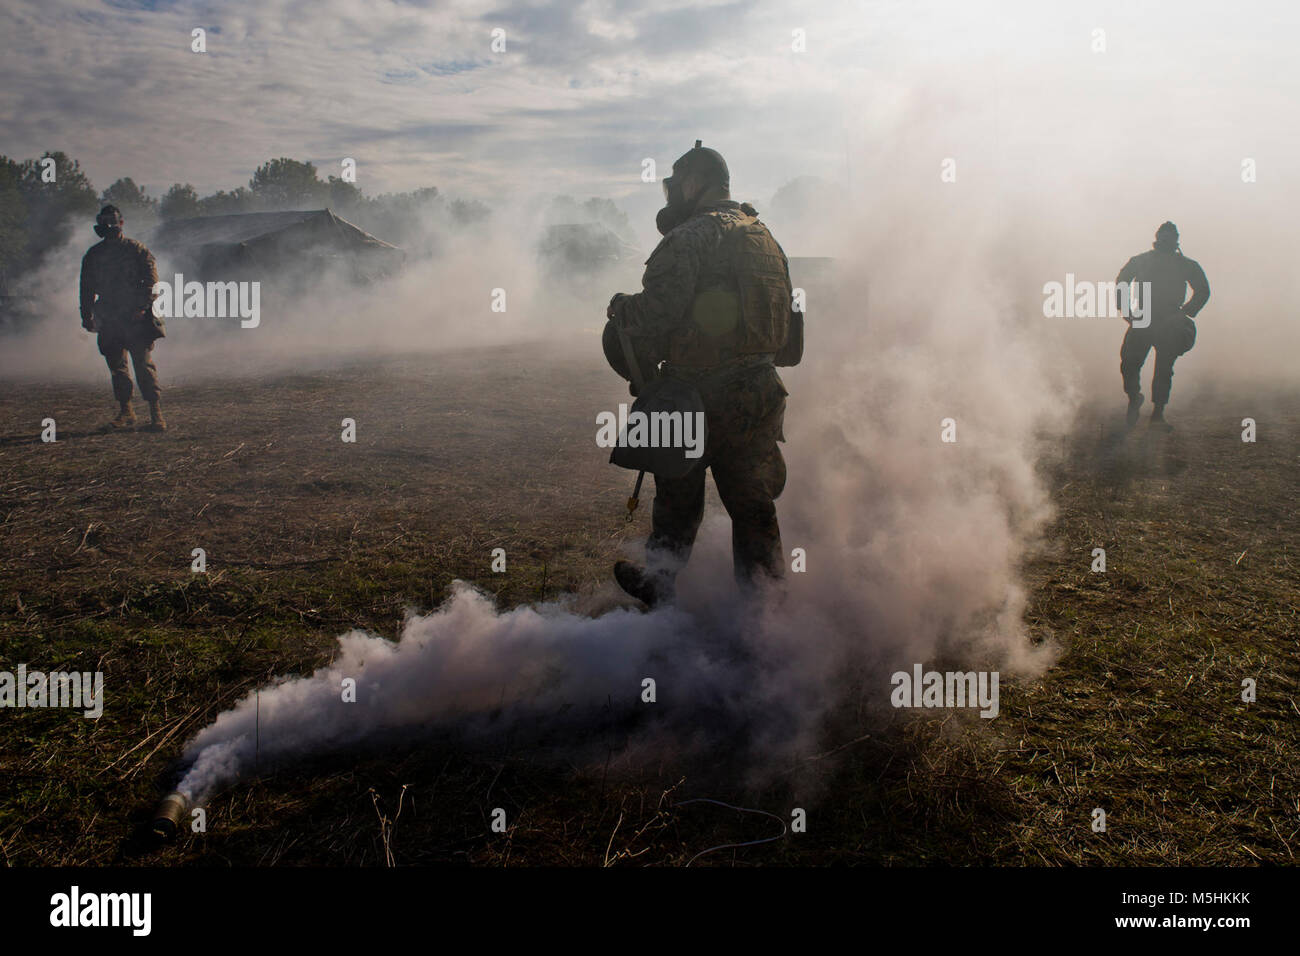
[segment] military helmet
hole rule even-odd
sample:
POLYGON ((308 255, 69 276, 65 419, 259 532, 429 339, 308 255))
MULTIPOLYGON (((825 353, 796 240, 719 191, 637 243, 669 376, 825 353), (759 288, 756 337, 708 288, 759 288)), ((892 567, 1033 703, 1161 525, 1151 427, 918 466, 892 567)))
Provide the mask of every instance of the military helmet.
MULTIPOLYGON (((619 376, 632 383, 633 375, 616 324, 612 321, 607 321, 602 336, 602 347, 606 361, 619 376)), ((644 377, 652 377, 662 359, 649 344, 647 340, 639 338, 629 338, 638 365, 640 374, 644 377)))
POLYGON ((702 141, 697 139, 694 147, 682 155, 673 165, 673 176, 682 177, 690 173, 697 173, 708 183, 730 190, 729 170, 725 160, 718 151, 702 146, 702 141))
POLYGON ((611 320, 606 322, 602 336, 602 347, 606 361, 619 376, 631 382, 632 374, 625 356, 616 325, 611 320))
POLYGON ((1169 252, 1176 252, 1180 251, 1179 235, 1176 225, 1170 221, 1165 221, 1158 229, 1155 235, 1155 240, 1152 245, 1154 250, 1169 252))
POLYGON ((100 225, 109 226, 121 224, 123 221, 123 216, 117 206, 109 204, 103 207, 97 215, 96 220, 100 225))

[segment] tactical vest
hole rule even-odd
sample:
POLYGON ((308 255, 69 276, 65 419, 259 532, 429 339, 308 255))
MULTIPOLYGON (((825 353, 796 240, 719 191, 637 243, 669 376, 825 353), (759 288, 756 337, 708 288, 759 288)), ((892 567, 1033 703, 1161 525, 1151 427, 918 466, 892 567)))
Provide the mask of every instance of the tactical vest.
POLYGON ((688 367, 714 366, 743 355, 778 352, 785 344, 789 333, 792 293, 786 256, 765 225, 754 216, 715 215, 723 234, 715 252, 702 266, 687 324, 668 337, 668 363, 688 367))

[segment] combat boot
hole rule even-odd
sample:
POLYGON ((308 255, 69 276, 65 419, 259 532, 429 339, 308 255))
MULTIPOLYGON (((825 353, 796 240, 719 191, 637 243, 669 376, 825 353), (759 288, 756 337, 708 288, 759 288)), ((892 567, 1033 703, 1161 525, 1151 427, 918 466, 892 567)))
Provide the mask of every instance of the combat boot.
POLYGON ((1164 405, 1155 405, 1148 426, 1153 430, 1164 432, 1173 432, 1173 427, 1164 417, 1164 405))
POLYGON ((672 577, 665 573, 649 573, 644 569, 628 561, 620 560, 614 565, 614 574, 617 582, 624 591, 652 608, 673 601, 675 589, 672 577))
POLYGON ((1130 396, 1126 416, 1127 426, 1131 428, 1138 424, 1140 409, 1145 399, 1141 393, 1130 396))
POLYGON ((156 399, 150 403, 150 409, 151 421, 148 430, 161 432, 166 430, 167 425, 160 408, 160 401, 156 399))
POLYGON ((121 403, 119 412, 116 418, 109 423, 109 427, 116 429, 134 428, 136 421, 136 417, 130 402, 121 403))

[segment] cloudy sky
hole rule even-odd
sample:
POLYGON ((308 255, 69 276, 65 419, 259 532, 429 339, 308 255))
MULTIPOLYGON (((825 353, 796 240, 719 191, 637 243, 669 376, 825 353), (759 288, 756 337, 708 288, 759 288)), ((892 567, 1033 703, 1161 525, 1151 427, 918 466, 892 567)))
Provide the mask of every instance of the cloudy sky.
POLYGON ((202 193, 245 184, 255 166, 277 155, 309 160, 331 174, 345 156, 358 160, 359 185, 370 194, 434 184, 449 194, 483 198, 559 192, 609 196, 623 204, 648 231, 660 189, 639 179, 645 157, 666 166, 697 137, 721 149, 732 165, 734 193, 761 202, 796 176, 820 176, 860 203, 918 177, 937 185, 940 160, 956 156, 966 182, 1051 188, 1134 170, 1107 201, 1139 200, 1159 177, 1192 190, 1240 190, 1236 172, 1242 157, 1254 157, 1274 176, 1297 155, 1296 72, 1289 42, 1300 18, 1290 3, 1104 2, 762 2, 758 0, 588 0, 563 4, 522 0, 222 0, 9 0, 0 12, 2 153, 21 158, 60 148, 81 160, 98 189, 128 175, 159 196, 173 181, 192 182, 202 193), (207 30, 207 53, 191 53, 191 30, 207 30), (497 29, 504 31, 505 52, 491 49, 497 29))

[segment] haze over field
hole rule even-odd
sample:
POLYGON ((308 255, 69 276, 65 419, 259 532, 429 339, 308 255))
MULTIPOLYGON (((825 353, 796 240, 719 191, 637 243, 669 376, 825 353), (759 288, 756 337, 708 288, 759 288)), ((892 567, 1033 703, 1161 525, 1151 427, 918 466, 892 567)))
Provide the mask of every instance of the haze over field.
MULTIPOLYGON (((527 248, 539 200, 557 194, 609 196, 626 209, 643 250, 652 248, 660 186, 640 181, 643 159, 655 158, 659 176, 697 136, 728 156, 736 197, 754 201, 792 256, 833 255, 877 285, 897 280, 884 261, 862 261, 854 238, 889 222, 906 254, 929 264, 913 298, 982 293, 953 283, 943 256, 951 237, 985 246, 984 284, 999 288, 1006 308, 1044 326, 1049 351, 1065 370, 1082 361, 1084 381, 1115 374, 1116 324, 1062 320, 1038 322, 1043 283, 1076 276, 1110 280, 1128 256, 1147 249, 1156 224, 1172 218, 1182 229, 1185 252, 1203 263, 1215 294, 1201 324, 1202 346, 1181 361, 1189 379, 1204 381, 1212 368, 1240 380, 1287 379, 1298 336, 1280 301, 1297 235, 1288 160, 1299 144, 1290 116, 1300 76, 1273 37, 1296 31, 1300 14, 1284 3, 1238 3, 1229 17, 1214 3, 1093 4, 1082 14, 1035 3, 831 3, 505 4, 299 3, 266 3, 19 3, 0 12, 7 47, 0 110, 7 117, 5 151, 19 157, 59 148, 80 159, 97 186, 129 174, 157 197, 173 182, 193 182, 201 192, 238 186, 268 154, 304 157, 331 175, 345 156, 358 161, 358 184, 371 195, 434 183, 448 195, 479 198, 493 207, 495 236, 399 283, 363 307, 367 342, 383 327, 405 351, 411 330, 489 332, 515 339, 558 308, 531 280, 527 248), (519 288, 517 315, 484 323, 447 320, 486 310, 491 287, 519 288), (190 30, 207 28, 207 54, 190 53, 190 30), (1258 181, 1242 183, 1242 161, 1254 160, 1258 181), (945 158, 955 159, 956 182, 939 179, 945 158), (491 50, 493 29, 505 30, 505 52, 491 50)), ((93 238, 88 226, 40 287, 62 337, 75 298, 68 270, 93 238)), ((164 376, 185 370, 180 323, 160 350, 164 376)), ((563 310, 576 327, 598 325, 604 299, 595 299, 579 317, 567 301, 563 310)), ((87 338, 68 370, 96 359, 87 338)))
MULTIPOLYGON (((1293 111, 1300 74, 1271 37, 1294 34, 1300 16, 1291 5, 1186 3, 1093 5, 1084 16, 1037 3, 798 3, 505 5, 338 3, 183 4, 23 4, 0 13, 8 44, 0 102, 8 117, 5 149, 20 157, 63 148, 101 184, 129 174, 156 195, 178 180, 207 191, 236 185, 267 155, 300 156, 333 173, 344 156, 358 160, 358 184, 373 194, 427 184, 489 204, 493 217, 390 282, 364 289, 325 288, 218 342, 175 318, 156 354, 165 385, 227 374, 267 374, 367 354, 539 340, 598 356, 597 330, 610 292, 634 290, 635 272, 608 289, 578 293, 536 271, 537 211, 555 194, 611 198, 628 214, 642 248, 652 248, 660 185, 640 179, 648 157, 661 177, 697 137, 727 156, 734 198, 753 200, 791 256, 833 256, 831 280, 809 284, 807 360, 787 374, 790 483, 779 504, 788 548, 805 547, 815 572, 793 577, 790 603, 742 636, 755 642, 758 672, 712 661, 688 674, 742 709, 768 708, 776 744, 806 745, 830 702, 824 692, 844 665, 927 660, 946 652, 1022 674, 1041 674, 1057 649, 1028 644, 1020 570, 1053 514, 1039 473, 1041 439, 1063 436, 1074 412, 1091 395, 1119 406, 1119 320, 1044 318, 1044 283, 1110 279, 1167 218, 1179 224, 1185 252, 1204 266, 1213 291, 1196 350, 1179 362, 1172 407, 1215 385, 1292 384, 1299 337, 1285 300, 1296 246, 1293 111), (192 27, 206 26, 208 53, 189 52, 192 27), (958 442, 939 443, 940 421, 957 421, 958 442), (495 288, 509 293, 506 313, 489 308, 495 288), (492 30, 505 30, 505 51, 492 50, 492 30)), ((448 679, 444 697, 425 706, 391 644, 359 632, 344 636, 344 658, 391 678, 373 724, 315 722, 341 672, 264 693, 262 719, 284 713, 293 753, 442 717, 445 702, 465 699, 481 710, 501 675, 539 654, 569 677, 551 688, 559 696, 633 678, 656 651, 653 616, 637 620, 635 639, 616 645, 623 617, 591 620, 554 605, 502 616, 463 591, 446 609, 408 624, 406 652, 448 679), (464 656, 455 640, 469 631, 483 643, 464 656)), ((4 378, 104 380, 92 340, 75 325, 75 265, 91 238, 88 228, 28 281, 44 312, 33 333, 7 345, 0 363, 4 378)), ((712 523, 682 602, 700 633, 728 634, 707 591, 728 579, 712 523)), ((199 737, 228 780, 247 756, 248 702, 199 737)), ((626 396, 611 374, 610 405, 626 396)))

